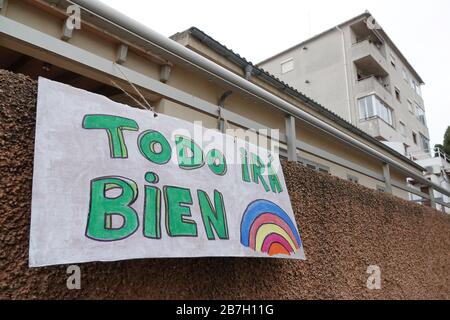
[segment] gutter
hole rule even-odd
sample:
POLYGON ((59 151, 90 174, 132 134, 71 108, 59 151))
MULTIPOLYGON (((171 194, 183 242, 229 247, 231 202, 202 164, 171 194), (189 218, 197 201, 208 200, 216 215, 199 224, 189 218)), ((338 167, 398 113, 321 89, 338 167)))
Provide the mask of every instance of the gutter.
POLYGON ((143 39, 170 57, 183 61, 187 64, 199 70, 201 70, 226 83, 236 89, 252 96, 261 102, 266 103, 284 112, 310 124, 370 155, 384 163, 392 166, 420 182, 431 186, 436 190, 442 193, 447 194, 446 190, 424 178, 421 174, 414 172, 404 165, 343 132, 278 97, 217 64, 168 38, 131 19, 97 0, 71 0, 69 1, 80 6, 90 13, 143 39))

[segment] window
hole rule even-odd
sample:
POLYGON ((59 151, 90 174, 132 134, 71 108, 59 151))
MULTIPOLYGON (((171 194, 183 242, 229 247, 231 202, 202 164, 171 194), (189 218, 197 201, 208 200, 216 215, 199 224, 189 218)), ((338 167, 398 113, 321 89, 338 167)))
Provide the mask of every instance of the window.
POLYGON ((360 99, 359 100, 360 120, 367 120, 372 118, 379 117, 393 127, 393 119, 392 110, 383 102, 375 95, 371 95, 360 99))
POLYGON ((421 85, 419 84, 418 83, 416 91, 419 96, 422 96, 421 85))
POLYGON ((406 126, 401 120, 399 123, 399 129, 400 133, 404 136, 406 136, 406 126))
POLYGON ((284 74, 294 70, 294 63, 293 58, 291 58, 281 63, 281 73, 284 74))
POLYGON ((411 114, 414 114, 414 110, 412 101, 408 100, 407 103, 408 101, 408 109, 411 114))
POLYGON ((317 172, 327 174, 329 175, 330 173, 330 168, 308 160, 302 158, 300 159, 299 159, 298 163, 307 168, 317 172))
POLYGON ((417 139, 417 135, 414 131, 412 134, 413 142, 417 145, 418 144, 417 139))
POLYGON ((425 153, 429 153, 430 151, 430 140, 422 134, 420 134, 422 148, 425 153))
POLYGON ((348 174, 347 176, 347 180, 353 183, 358 184, 359 182, 359 178, 355 176, 348 174))
POLYGON ((425 110, 424 112, 423 108, 416 103, 416 116, 419 121, 424 125, 426 125, 425 110))
POLYGON ((412 89, 416 92, 417 95, 422 96, 421 87, 421 86, 417 81, 413 80, 412 79, 411 85, 412 89))
POLYGON ((407 82, 409 83, 409 81, 407 73, 405 69, 403 67, 402 71, 403 79, 407 82))
POLYGON ((417 86, 418 86, 416 81, 412 79, 411 82, 411 86, 414 91, 417 92, 417 86))
POLYGON ((398 101, 401 102, 401 96, 400 91, 396 86, 395 89, 395 94, 398 101))
POLYGON ((390 60, 391 64, 394 68, 395 70, 396 68, 396 61, 395 57, 391 54, 390 55, 390 60))

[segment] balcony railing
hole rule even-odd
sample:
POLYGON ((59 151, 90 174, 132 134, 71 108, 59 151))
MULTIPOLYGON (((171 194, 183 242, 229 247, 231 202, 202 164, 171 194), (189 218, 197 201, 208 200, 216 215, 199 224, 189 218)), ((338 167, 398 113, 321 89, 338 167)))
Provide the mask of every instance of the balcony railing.
POLYGON ((367 91, 377 91, 377 89, 381 87, 389 93, 391 94, 391 87, 389 83, 379 80, 377 76, 373 75, 372 75, 358 79, 358 86, 360 90, 367 91))
POLYGON ((436 158, 442 158, 445 163, 450 164, 450 156, 444 152, 441 148, 437 147, 435 148, 434 149, 434 153, 436 158))
POLYGON ((366 47, 369 50, 376 49, 376 53, 377 51, 385 60, 386 58, 386 53, 384 48, 383 45, 378 44, 369 39, 365 39, 363 40, 358 41, 352 45, 354 46, 352 47, 358 48, 362 48, 366 47))
POLYGON ((387 122, 379 116, 375 116, 365 119, 361 119, 359 125, 360 129, 361 129, 372 136, 388 142, 390 136, 391 136, 395 133, 395 129, 387 122))
POLYGON ((441 148, 435 147, 432 152, 423 152, 425 151, 412 152, 408 153, 408 158, 414 161, 428 159, 441 159, 442 163, 442 166, 448 170, 450 170, 450 156, 444 152, 441 148))
POLYGON ((408 154, 408 158, 413 161, 428 159, 432 158, 432 156, 430 152, 418 151, 414 152, 409 152, 408 154))

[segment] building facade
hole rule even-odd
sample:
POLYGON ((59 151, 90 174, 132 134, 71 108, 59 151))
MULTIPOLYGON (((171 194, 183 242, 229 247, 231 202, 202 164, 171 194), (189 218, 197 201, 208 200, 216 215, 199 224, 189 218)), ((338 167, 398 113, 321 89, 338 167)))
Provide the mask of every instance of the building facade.
POLYGON ((242 58, 200 31, 190 30, 176 36, 173 41, 136 22, 95 0, 76 0, 55 2, 51 0, 5 0, 0 3, 0 68, 28 75, 35 79, 40 76, 103 95, 113 100, 137 107, 136 100, 141 100, 140 93, 157 112, 190 121, 201 121, 204 127, 218 129, 276 129, 280 132, 277 137, 267 134, 270 141, 279 140, 280 154, 292 161, 297 161, 314 170, 357 182, 371 189, 384 191, 408 200, 411 191, 435 207, 432 190, 443 190, 422 177, 423 167, 398 153, 336 114, 242 58), (68 28, 68 8, 75 3, 80 6, 80 28, 68 28), (417 191, 406 184, 407 178, 416 178, 431 189, 417 191))
POLYGON ((273 74, 311 97, 360 129, 404 155, 414 160, 430 158, 430 149, 429 134, 425 114, 425 107, 420 88, 424 83, 419 75, 392 41, 370 14, 367 12, 361 15, 322 33, 264 61, 259 64, 263 69, 273 74))
MULTIPOLYGON (((425 158, 418 160, 417 159, 417 163, 424 167, 426 171, 425 175, 429 180, 447 190, 450 190, 450 156, 446 154, 439 148, 435 148, 433 157, 425 158)), ((450 203, 450 197, 446 195, 442 194, 438 192, 434 192, 434 197, 440 200, 445 203, 450 203)), ((437 209, 450 214, 450 209, 438 204, 437 209)), ((417 201, 421 200, 417 196, 411 195, 411 199, 417 201)))

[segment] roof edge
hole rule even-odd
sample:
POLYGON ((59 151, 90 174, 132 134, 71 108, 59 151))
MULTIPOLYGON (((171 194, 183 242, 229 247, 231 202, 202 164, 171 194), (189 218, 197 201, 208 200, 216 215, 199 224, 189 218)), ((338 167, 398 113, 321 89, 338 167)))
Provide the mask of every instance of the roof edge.
POLYGON ((350 19, 344 22, 326 30, 315 35, 291 47, 271 56, 256 64, 258 66, 259 66, 282 55, 298 48, 316 39, 336 30, 336 27, 340 27, 359 19, 371 16, 371 15, 367 10, 366 12, 350 19))
POLYGON ((225 46, 196 27, 192 27, 177 34, 188 33, 205 45, 228 60, 238 65, 243 68, 249 65, 253 67, 253 74, 263 81, 272 85, 278 90, 298 99, 327 118, 343 127, 353 133, 369 141, 389 154, 401 159, 416 169, 423 172, 426 169, 395 150, 389 147, 350 123, 316 101, 280 80, 257 65, 255 65, 230 49, 225 46))
MULTIPOLYGON (((320 33, 297 44, 274 55, 256 64, 258 66, 270 61, 284 54, 296 49, 329 33, 335 31, 337 27, 341 27, 349 24, 364 17, 368 18, 374 16, 367 9, 365 12, 346 21, 335 26, 320 33)), ((385 39, 390 45, 396 53, 404 62, 420 83, 422 85, 426 84, 422 78, 401 51, 392 40, 383 28, 380 28, 382 35, 385 39)))

